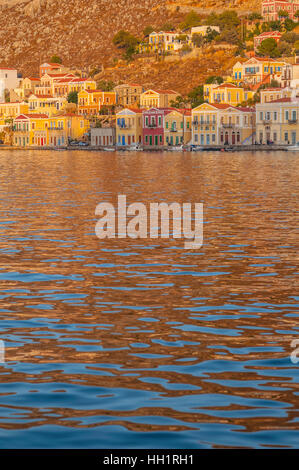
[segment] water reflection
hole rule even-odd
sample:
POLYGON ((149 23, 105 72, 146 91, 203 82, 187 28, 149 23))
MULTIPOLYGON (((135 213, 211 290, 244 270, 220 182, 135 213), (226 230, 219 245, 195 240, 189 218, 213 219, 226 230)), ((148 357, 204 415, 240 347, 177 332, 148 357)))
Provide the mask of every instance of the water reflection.
POLYGON ((246 447, 277 446, 298 447, 298 367, 290 361, 291 341, 298 336, 298 248, 298 212, 296 208, 298 173, 297 156, 291 153, 175 154, 160 153, 36 152, 2 150, 0 154, 1 181, 0 190, 0 299, 1 338, 6 343, 6 363, 0 367, 0 447, 246 447), (204 202, 204 244, 200 251, 185 251, 182 240, 98 240, 94 233, 96 204, 105 201, 116 204, 118 194, 126 194, 128 202, 204 202))

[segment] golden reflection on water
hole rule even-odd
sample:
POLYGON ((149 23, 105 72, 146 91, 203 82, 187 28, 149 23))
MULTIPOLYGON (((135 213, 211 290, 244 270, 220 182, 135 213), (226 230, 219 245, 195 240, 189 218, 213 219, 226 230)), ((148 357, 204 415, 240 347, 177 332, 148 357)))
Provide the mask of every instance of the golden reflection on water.
POLYGON ((1 384, 30 383, 32 398, 31 406, 4 402, 14 391, 0 394, 0 407, 9 407, 18 420, 13 422, 1 420, 0 429, 24 429, 46 424, 76 428, 118 425, 137 432, 197 430, 199 423, 216 423, 242 426, 240 432, 255 432, 263 430, 297 430, 298 386, 295 379, 298 369, 290 360, 290 343, 298 333, 298 303, 295 299, 298 282, 298 214, 296 203, 298 192, 298 155, 288 152, 212 154, 61 152, 2 151, 0 155, 1 180, 0 195, 0 250, 1 302, 0 319, 4 322, 3 337, 6 347, 6 365, 0 368, 1 384), (96 204, 104 201, 116 204, 118 194, 127 194, 127 202, 180 202, 204 202, 204 245, 200 251, 183 250, 184 240, 98 240, 94 234, 96 204), (150 393, 157 406, 141 406, 128 410, 120 403, 117 409, 101 408, 103 401, 117 389, 150 393), (99 393, 98 406, 93 409, 62 406, 70 384, 86 387, 104 387, 112 392, 99 393), (34 403, 36 393, 41 395, 40 384, 53 384, 51 392, 61 396, 61 402, 49 399, 48 407, 55 415, 34 403), (254 414, 253 398, 282 403, 282 413, 254 414), (168 400, 195 398, 202 395, 213 398, 186 411, 168 400), (164 416, 177 421, 167 425, 133 421, 136 416, 164 416), (73 373, 65 365, 86 364, 85 373, 73 373), (32 372, 16 370, 17 361, 34 365, 32 372), (37 371, 41 364, 58 364, 56 369, 37 371), (232 397, 230 404, 215 401, 216 395, 232 397), (91 424, 85 420, 94 417, 91 424), (97 422, 98 416, 106 418, 97 422))

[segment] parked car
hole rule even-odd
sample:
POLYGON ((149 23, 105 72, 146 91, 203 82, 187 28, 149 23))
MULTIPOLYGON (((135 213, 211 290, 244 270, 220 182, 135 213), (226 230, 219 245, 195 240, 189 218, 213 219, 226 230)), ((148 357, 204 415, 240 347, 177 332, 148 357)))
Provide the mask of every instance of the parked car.
POLYGON ((87 142, 79 142, 79 146, 87 146, 90 144, 87 142))

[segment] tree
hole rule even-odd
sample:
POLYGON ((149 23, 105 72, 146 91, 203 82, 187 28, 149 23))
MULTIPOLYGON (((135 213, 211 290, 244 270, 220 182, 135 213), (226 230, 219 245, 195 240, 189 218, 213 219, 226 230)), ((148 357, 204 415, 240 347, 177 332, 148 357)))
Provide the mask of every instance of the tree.
POLYGON ((204 86, 200 85, 196 87, 188 94, 188 98, 192 108, 194 108, 198 106, 204 102, 203 87, 204 86))
POLYGON ((204 38, 201 34, 195 33, 192 36, 192 43, 197 47, 201 47, 203 46, 205 42, 204 38))
POLYGON ((263 56, 278 57, 277 44, 274 38, 268 38, 264 40, 263 40, 258 49, 257 52, 258 55, 263 56))
POLYGON ((144 37, 148 37, 153 31, 154 33, 154 28, 151 26, 149 25, 145 27, 143 31, 143 33, 144 37))
POLYGON ((127 31, 121 30, 113 36, 113 44, 117 47, 126 49, 130 47, 136 47, 138 43, 139 42, 137 38, 127 31))
POLYGON ((299 34, 291 31, 289 31, 287 32, 281 36, 281 41, 284 41, 290 44, 294 44, 298 39, 299 41, 299 34))
POLYGON ((284 22, 284 27, 287 31, 291 31, 297 26, 297 22, 296 24, 292 19, 288 18, 286 18, 284 22))
POLYGON ((160 30, 163 31, 172 31, 176 28, 170 23, 165 23, 161 26, 160 30))
POLYGON ((294 15, 294 17, 298 19, 299 17, 299 10, 297 10, 294 15))
POLYGON ((67 99, 68 103, 73 103, 78 104, 78 92, 76 91, 72 91, 68 94, 67 99))
POLYGON ((292 48, 290 44, 284 41, 280 41, 277 47, 277 49, 279 53, 280 56, 290 56, 292 53, 292 48))
POLYGON ((177 96, 175 100, 170 101, 170 107, 173 107, 179 109, 184 107, 185 105, 185 101, 181 95, 177 96))
POLYGON ((99 80, 97 83, 97 88, 100 90, 108 92, 113 90, 115 87, 116 86, 114 82, 110 80, 111 81, 99 80))
POLYGON ((299 52, 299 40, 295 42, 294 45, 294 49, 296 54, 298 54, 299 52))
POLYGON ((223 83, 224 80, 223 79, 221 76, 209 76, 206 80, 205 84, 219 84, 219 85, 223 83))
POLYGON ((62 64, 62 60, 59 56, 55 55, 53 55, 50 60, 51 64, 52 63, 62 64))
POLYGON ((278 17, 281 18, 287 18, 289 17, 289 13, 286 11, 281 9, 281 10, 278 11, 278 17))
POLYGON ((199 15, 193 10, 191 10, 185 17, 183 22, 179 25, 180 29, 184 30, 189 29, 193 28, 191 27, 199 26, 201 22, 201 19, 199 15))
POLYGON ((233 29, 224 29, 219 37, 219 41, 225 42, 231 44, 236 45, 238 44, 240 40, 238 32, 235 28, 233 29))
POLYGON ((252 13, 248 16, 248 18, 251 22, 252 21, 264 19, 263 18, 261 14, 257 12, 254 12, 252 13))

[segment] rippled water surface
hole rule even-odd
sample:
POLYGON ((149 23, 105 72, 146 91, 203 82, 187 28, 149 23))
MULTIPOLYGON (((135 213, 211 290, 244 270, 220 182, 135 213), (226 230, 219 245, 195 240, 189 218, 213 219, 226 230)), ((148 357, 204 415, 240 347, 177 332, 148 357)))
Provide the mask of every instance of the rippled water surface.
POLYGON ((131 153, 7 151, 0 150, 0 300, 1 339, 6 343, 6 362, 0 365, 0 447, 185 448, 299 446, 298 384, 298 365, 291 361, 292 341, 299 339, 298 278, 298 154, 294 153, 131 153), (204 202, 204 245, 200 250, 186 251, 182 240, 118 239, 101 241, 95 237, 95 206, 102 201, 116 203, 118 194, 127 194, 127 202, 204 202))

